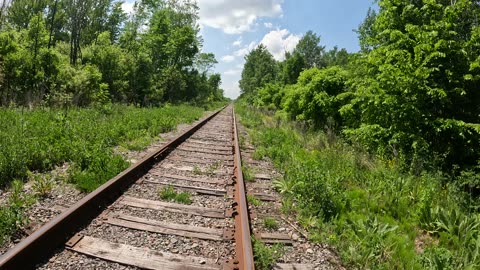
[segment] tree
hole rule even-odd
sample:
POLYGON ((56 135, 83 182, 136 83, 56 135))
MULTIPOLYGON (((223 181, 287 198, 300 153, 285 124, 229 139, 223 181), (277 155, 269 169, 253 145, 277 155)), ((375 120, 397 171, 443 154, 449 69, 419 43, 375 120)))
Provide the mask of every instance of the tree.
POLYGON ((479 157, 479 152, 474 150, 480 148, 480 94, 478 90, 480 77, 478 58, 480 54, 480 43, 479 26, 473 23, 478 13, 469 11, 478 8, 468 0, 446 1, 405 1, 383 0, 379 2, 380 10, 373 24, 375 36, 368 41, 372 49, 358 64, 365 66, 363 74, 356 74, 352 85, 354 89, 352 102, 342 108, 343 115, 349 119, 356 119, 346 133, 383 154, 396 156, 404 160, 416 172, 422 167, 421 160, 431 160, 432 155, 448 169, 455 164, 463 166, 476 164, 479 157))
POLYGON ((21 105, 42 101, 53 105, 68 102, 77 105, 85 106, 113 101, 131 103, 142 105, 155 105, 166 102, 218 100, 224 94, 219 87, 221 80, 219 74, 210 74, 212 67, 216 62, 214 54, 201 53, 202 39, 199 33, 198 18, 198 7, 195 0, 140 0, 135 2, 133 13, 128 17, 123 10, 121 1, 111 0, 5 0, 0 6, 0 60, 1 80, 0 91, 2 95, 1 104, 15 103, 21 105))
POLYGON ((242 94, 250 95, 255 94, 257 88, 265 86, 265 84, 276 81, 277 77, 277 63, 271 54, 263 44, 260 44, 256 49, 252 50, 249 54, 244 57, 246 61, 242 72, 241 79, 239 83, 242 94))
POLYGON ((305 68, 309 69, 313 67, 322 68, 326 66, 323 60, 323 55, 326 47, 320 45, 320 37, 313 32, 309 30, 300 40, 295 49, 293 54, 297 53, 304 59, 306 64, 305 68))
POLYGON ((349 62, 349 54, 347 50, 343 48, 344 49, 338 50, 338 46, 333 46, 335 47, 331 50, 325 53, 323 57, 324 58, 323 60, 327 67, 328 66, 336 66, 334 65, 343 66, 347 66, 349 62))
POLYGON ((15 0, 11 1, 11 5, 8 9, 8 21, 18 29, 27 29, 32 18, 42 12, 42 14, 47 5, 47 1, 35 0, 15 0))
POLYGON ((198 54, 195 60, 195 64, 196 68, 197 69, 202 73, 207 73, 219 62, 215 59, 215 55, 212 53, 202 53, 198 54))
POLYGON ((286 55, 286 59, 283 64, 282 67, 282 72, 281 76, 283 84, 295 84, 300 74, 304 69, 306 65, 306 61, 300 53, 295 53, 291 54, 287 53, 286 55))
POLYGON ((108 15, 108 19, 106 23, 106 31, 110 32, 110 36, 112 43, 116 43, 118 40, 122 31, 122 26, 127 19, 127 14, 123 11, 122 6, 123 2, 118 1, 120 2, 114 2, 110 9, 110 14, 108 15))
POLYGON ((291 88, 286 93, 284 108, 294 119, 307 121, 318 127, 329 122, 329 124, 340 124, 341 120, 339 112, 342 103, 338 96, 346 91, 347 71, 337 66, 322 69, 314 68, 303 71, 298 79, 298 83, 291 88))
POLYGON ((374 41, 372 39, 376 37, 375 29, 373 28, 376 18, 377 14, 375 10, 371 8, 369 8, 366 18, 364 20, 355 31, 358 35, 360 47, 362 52, 368 52, 372 50, 373 49, 373 45, 372 45, 374 41))

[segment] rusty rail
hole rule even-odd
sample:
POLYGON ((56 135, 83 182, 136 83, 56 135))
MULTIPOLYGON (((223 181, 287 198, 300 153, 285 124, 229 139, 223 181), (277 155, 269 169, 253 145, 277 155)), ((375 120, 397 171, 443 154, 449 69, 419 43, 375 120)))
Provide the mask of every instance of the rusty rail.
POLYGON ((237 261, 235 262, 237 269, 248 270, 254 270, 254 261, 253 250, 251 240, 251 236, 250 223, 246 197, 246 193, 242 170, 239 142, 235 113, 233 109, 233 122, 234 144, 234 177, 235 185, 234 196, 235 206, 234 210, 236 214, 235 217, 235 229, 236 251, 237 261))
POLYGON ((4 270, 11 269, 34 269, 34 266, 53 253, 55 249, 60 247, 80 228, 85 225, 101 213, 102 210, 120 196, 125 189, 131 185, 142 176, 156 163, 161 160, 176 147, 198 130, 225 108, 224 107, 211 115, 193 127, 177 137, 157 151, 146 157, 138 163, 132 166, 104 184, 94 191, 86 196, 70 208, 43 226, 0 257, 0 269, 4 270))

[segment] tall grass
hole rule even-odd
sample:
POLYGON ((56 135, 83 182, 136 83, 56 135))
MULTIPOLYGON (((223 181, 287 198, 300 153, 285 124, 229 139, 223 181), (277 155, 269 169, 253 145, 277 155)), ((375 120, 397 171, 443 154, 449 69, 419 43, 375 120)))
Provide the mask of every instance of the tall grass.
POLYGON ((202 115, 203 109, 184 105, 149 109, 115 105, 106 109, 72 109, 66 110, 44 109, 28 110, 0 108, 0 186, 6 187, 13 179, 25 179, 28 171, 47 171, 64 162, 71 163, 71 181, 77 185, 80 190, 87 192, 91 191, 127 167, 128 163, 119 155, 114 153, 113 148, 119 145, 124 145, 128 148, 129 144, 142 140, 143 144, 139 148, 146 146, 160 133, 173 130, 178 123, 191 122, 202 115))
POLYGON ((50 109, 51 108, 30 110, 11 108, 0 108, 0 188, 9 190, 9 195, 0 207, 0 245, 29 221, 24 212, 34 202, 34 194, 24 194, 22 181, 37 176, 35 189, 39 191, 38 196, 44 196, 52 187, 52 183, 42 178, 42 174, 65 162, 69 162, 69 181, 83 192, 90 192, 128 167, 129 163, 119 154, 114 151, 115 147, 120 145, 131 150, 140 150, 147 146, 161 133, 171 131, 180 123, 190 123, 202 116, 204 109, 187 105, 167 106, 160 108, 139 108, 121 105, 113 105, 109 107, 86 109, 75 108, 66 110, 50 109))
POLYGON ((348 268, 363 269, 475 269, 480 268, 480 216, 463 206, 463 194, 451 186, 440 173, 426 172, 417 176, 405 173, 400 169, 400 164, 394 160, 379 160, 352 146, 346 144, 330 132, 310 131, 296 123, 280 119, 268 113, 263 113, 241 103, 236 106, 242 122, 248 129, 256 148, 256 157, 269 157, 276 167, 284 173, 283 179, 276 181, 275 185, 283 195, 284 210, 297 212, 300 222, 310 233, 312 239, 332 245, 337 249, 348 268))

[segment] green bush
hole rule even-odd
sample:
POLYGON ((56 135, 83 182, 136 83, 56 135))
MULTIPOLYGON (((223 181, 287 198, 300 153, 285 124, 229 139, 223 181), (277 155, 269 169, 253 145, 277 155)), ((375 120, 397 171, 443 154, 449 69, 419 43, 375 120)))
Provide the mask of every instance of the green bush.
MULTIPOLYGON (((478 214, 470 213, 471 209, 467 204, 472 200, 467 200, 462 186, 444 183, 453 182, 441 174, 433 172, 416 174, 406 173, 402 169, 398 160, 379 160, 343 142, 341 138, 315 131, 299 129, 297 124, 283 121, 279 124, 276 119, 242 103, 237 103, 237 109, 242 123, 248 123, 249 133, 261 156, 269 158, 284 175, 283 179, 275 181, 275 186, 283 196, 284 209, 291 214, 295 211, 300 223, 310 232, 310 238, 333 245, 338 251, 347 266, 356 269, 459 269, 477 269, 480 261, 477 255, 480 247, 480 221, 478 214), (423 248, 418 248, 419 242, 423 248)), ((466 185, 476 186, 477 178, 474 172, 466 172, 461 175, 466 185)))

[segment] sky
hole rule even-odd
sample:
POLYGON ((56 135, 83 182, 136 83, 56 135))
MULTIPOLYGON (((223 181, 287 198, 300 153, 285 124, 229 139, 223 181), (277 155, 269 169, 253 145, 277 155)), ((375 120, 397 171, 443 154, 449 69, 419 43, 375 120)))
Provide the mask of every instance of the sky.
MULTIPOLYGON (((225 96, 235 99, 240 93, 240 89, 238 85, 243 67, 245 55, 261 43, 265 45, 275 58, 280 61, 284 59, 285 52, 293 50, 300 39, 307 31, 311 30, 321 37, 321 45, 326 46, 327 50, 337 46, 351 52, 355 52, 359 50, 357 34, 353 32, 364 19, 370 6, 375 7, 373 0, 197 0, 200 9, 199 13, 200 17, 199 22, 204 42, 202 51, 214 53, 218 62, 214 71, 222 75, 222 88, 225 92, 225 96)), ((123 6, 126 11, 131 11, 134 0, 126 0, 123 6)))

